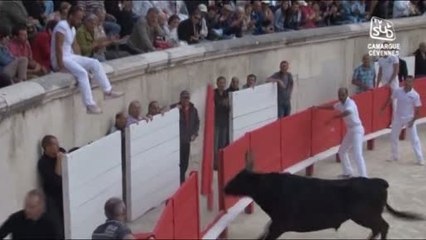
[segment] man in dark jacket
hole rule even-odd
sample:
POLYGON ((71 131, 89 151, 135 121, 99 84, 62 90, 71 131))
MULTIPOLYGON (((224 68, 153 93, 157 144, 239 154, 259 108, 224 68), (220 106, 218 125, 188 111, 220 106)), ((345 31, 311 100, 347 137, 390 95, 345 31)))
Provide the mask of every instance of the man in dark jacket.
POLYGON ((38 162, 38 171, 40 175, 43 190, 46 195, 47 209, 47 213, 50 218, 54 219, 56 224, 58 225, 57 227, 62 234, 64 233, 64 226, 62 188, 62 162, 65 156, 66 151, 58 146, 59 144, 57 138, 51 135, 47 135, 43 137, 41 145, 43 149, 43 154, 38 162))
POLYGON ((181 92, 180 97, 180 102, 171 106, 171 108, 178 107, 180 111, 180 180, 182 184, 185 180, 185 175, 188 168, 189 163, 190 149, 190 143, 195 140, 198 136, 200 122, 197 110, 193 103, 190 102, 190 96, 189 92, 185 90, 181 92))
POLYGON ((201 32, 201 20, 202 18, 201 13, 198 9, 194 10, 194 11, 189 18, 181 22, 178 27, 177 31, 179 40, 184 41, 185 41, 189 44, 193 44, 198 43, 201 39, 200 30, 201 32))
POLYGON ((24 209, 14 213, 0 226, 0 239, 4 239, 7 235, 11 234, 12 239, 58 239, 59 237, 57 230, 55 226, 51 220, 45 214, 45 200, 44 196, 42 192, 37 190, 32 190, 26 194, 24 209))
POLYGON ((226 82, 225 77, 221 76, 216 80, 217 87, 214 92, 215 92, 214 96, 215 108, 215 140, 214 144, 215 148, 214 169, 217 170, 218 166, 218 151, 223 148, 227 146, 229 142, 229 114, 230 108, 228 92, 225 90, 226 82))
POLYGON ((408 75, 408 70, 406 61, 400 58, 399 59, 399 71, 398 76, 399 82, 404 82, 408 75))
POLYGON ((423 43, 420 43, 419 47, 414 54, 415 56, 415 77, 417 78, 426 76, 426 42, 421 42, 423 43))

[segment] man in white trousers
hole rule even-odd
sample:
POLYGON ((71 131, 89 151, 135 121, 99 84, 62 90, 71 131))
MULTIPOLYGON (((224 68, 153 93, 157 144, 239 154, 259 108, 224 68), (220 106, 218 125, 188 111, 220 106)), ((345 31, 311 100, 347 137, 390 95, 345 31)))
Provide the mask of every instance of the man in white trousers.
MULTIPOLYGON (((378 61, 379 67, 377 83, 377 87, 382 86, 380 85, 389 87, 392 91, 398 88, 399 86, 398 73, 399 75, 399 60, 398 56, 392 55, 388 55, 390 56, 385 56, 380 58, 378 61)), ((392 114, 393 118, 395 117, 396 101, 392 101, 392 114)), ((388 43, 383 43, 386 44, 388 43)))
POLYGON ((84 57, 79 55, 80 51, 79 47, 75 39, 76 30, 81 24, 84 13, 83 9, 76 6, 70 8, 67 19, 59 22, 55 27, 52 34, 51 51, 51 62, 54 70, 59 71, 69 72, 77 78, 78 84, 82 94, 84 103, 87 108, 87 112, 91 114, 99 114, 103 112, 97 105, 93 98, 88 71, 91 71, 94 75, 94 79, 96 80, 103 91, 106 99, 111 98, 116 98, 122 96, 123 92, 117 92, 113 91, 110 83, 102 66, 98 60, 92 58, 84 57))
POLYGON ((417 133, 417 129, 415 123, 416 120, 419 116, 420 107, 422 106, 419 94, 412 88, 414 79, 412 76, 408 76, 404 83, 404 87, 400 87, 394 90, 391 96, 382 108, 382 113, 392 100, 397 100, 397 107, 395 112, 395 116, 392 121, 391 136, 391 148, 392 156, 391 161, 397 161, 399 157, 398 137, 402 128, 405 127, 407 129, 412 147, 417 159, 417 164, 424 165, 424 159, 423 155, 420 141, 417 133))
POLYGON ((358 171, 360 177, 368 177, 365 163, 363 155, 363 143, 364 129, 361 121, 359 115, 358 110, 356 104, 352 99, 348 97, 348 88, 339 88, 338 92, 338 96, 339 102, 338 102, 332 106, 318 106, 317 108, 321 109, 332 110, 336 110, 340 112, 340 113, 336 115, 325 124, 329 124, 333 119, 342 118, 346 125, 347 131, 345 135, 338 151, 339 157, 341 161, 342 165, 343 173, 340 177, 345 178, 349 178, 353 176, 353 172, 351 164, 348 155, 349 150, 352 148, 354 157, 358 171))

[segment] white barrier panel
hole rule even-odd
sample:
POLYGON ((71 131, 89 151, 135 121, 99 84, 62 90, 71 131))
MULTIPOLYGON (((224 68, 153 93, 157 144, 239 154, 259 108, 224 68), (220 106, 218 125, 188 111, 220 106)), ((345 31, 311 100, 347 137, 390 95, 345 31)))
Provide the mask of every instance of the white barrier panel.
POLYGON ((230 120, 230 124, 231 134, 230 138, 233 142, 248 132, 256 129, 275 121, 278 117, 277 104, 277 85, 274 83, 267 83, 251 88, 245 89, 231 93, 230 99, 231 103, 230 120))
POLYGON ((130 220, 136 219, 152 208, 159 205, 173 195, 180 185, 179 168, 180 149, 179 130, 179 109, 172 109, 163 115, 155 116, 153 120, 148 123, 143 121, 138 124, 131 125, 127 133, 128 141, 126 152, 126 201, 128 213, 127 214, 130 220))
MULTIPOLYGON (((415 74, 415 57, 413 56, 409 56, 400 58, 407 62, 406 63, 407 67, 408 75, 414 76, 415 74)), ((378 75, 379 70, 379 66, 378 62, 375 62, 374 65, 376 73, 376 78, 378 75)), ((377 82, 377 79, 376 80, 377 82)))
POLYGON ((93 232, 97 226, 105 222, 106 218, 104 214, 104 205, 107 199, 113 197, 117 197, 122 198, 122 175, 121 152, 121 132, 115 132, 75 151, 67 155, 62 166, 62 173, 64 209, 65 235, 66 239, 90 239, 93 232))

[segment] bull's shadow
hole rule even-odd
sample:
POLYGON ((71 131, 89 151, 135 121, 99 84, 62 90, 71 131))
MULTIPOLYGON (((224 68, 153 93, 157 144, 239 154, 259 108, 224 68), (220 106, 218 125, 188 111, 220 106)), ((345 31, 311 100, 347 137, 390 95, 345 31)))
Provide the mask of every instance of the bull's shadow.
POLYGON ((385 208, 394 216, 400 218, 408 220, 424 220, 423 216, 414 213, 398 211, 392 208, 387 202, 387 189, 389 185, 387 181, 379 178, 368 178, 358 177, 340 180, 329 180, 303 177, 286 173, 256 173, 252 171, 254 162, 251 152, 246 152, 246 168, 241 171, 226 184, 224 191, 227 195, 251 197, 271 219, 263 235, 258 239, 276 239, 284 233, 289 231, 298 232, 310 232, 333 228, 337 231, 344 221, 351 220, 360 225, 373 230, 369 239, 375 239, 380 233, 381 239, 386 239, 389 227, 388 223, 383 219, 382 214, 385 208))

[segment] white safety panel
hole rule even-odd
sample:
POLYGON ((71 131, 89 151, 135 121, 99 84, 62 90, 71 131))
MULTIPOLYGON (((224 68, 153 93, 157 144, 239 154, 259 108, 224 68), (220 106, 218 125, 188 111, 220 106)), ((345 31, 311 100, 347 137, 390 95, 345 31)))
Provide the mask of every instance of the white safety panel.
POLYGON ((230 118, 231 140, 234 141, 241 137, 246 133, 266 125, 277 120, 278 116, 277 103, 277 85, 274 83, 267 83, 251 88, 240 90, 241 91, 232 92, 230 97, 231 105, 230 118))
POLYGON ((128 217, 132 220, 136 219, 152 208, 159 205, 173 195, 180 185, 179 164, 180 153, 179 128, 179 109, 172 109, 163 115, 159 115, 154 117, 153 121, 148 122, 142 121, 138 124, 131 125, 129 129, 129 137, 130 141, 129 148, 126 152, 128 156, 126 162, 126 196, 128 211, 128 217))
POLYGON ((93 232, 97 226, 105 222, 106 218, 104 214, 104 205, 107 200, 112 197, 117 197, 122 198, 122 175, 121 152, 121 136, 120 132, 115 132, 75 151, 67 155, 62 165, 64 206, 65 235, 66 239, 90 239, 93 232))

